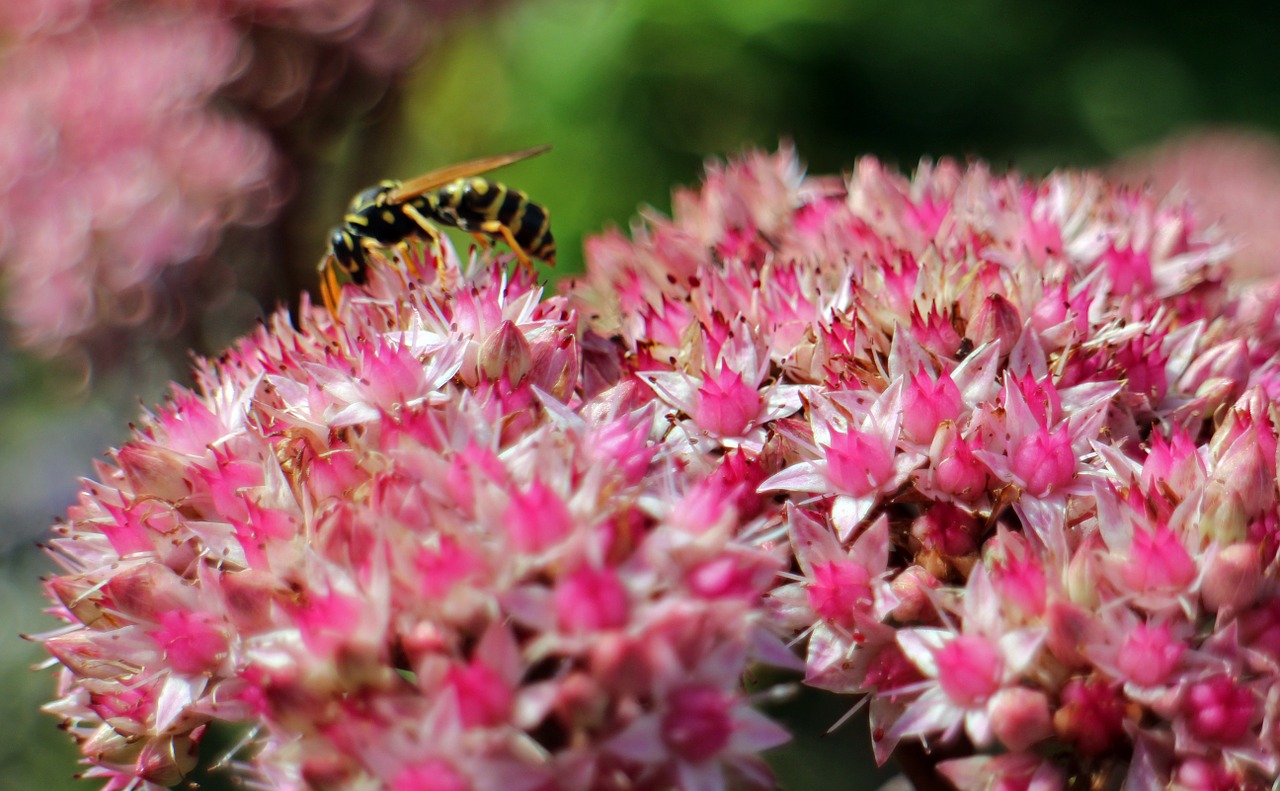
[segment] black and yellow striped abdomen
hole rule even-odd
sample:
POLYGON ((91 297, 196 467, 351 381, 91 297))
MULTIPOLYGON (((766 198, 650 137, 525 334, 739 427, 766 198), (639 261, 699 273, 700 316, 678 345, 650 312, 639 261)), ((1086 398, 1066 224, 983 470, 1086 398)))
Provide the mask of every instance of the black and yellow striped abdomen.
POLYGON ((544 207, 529 200, 524 192, 509 187, 504 184, 480 177, 472 177, 454 181, 433 192, 422 195, 417 200, 422 202, 421 211, 442 224, 453 226, 465 231, 493 236, 501 235, 501 229, 506 228, 520 248, 530 257, 554 264, 556 248, 551 231, 548 213, 544 207))

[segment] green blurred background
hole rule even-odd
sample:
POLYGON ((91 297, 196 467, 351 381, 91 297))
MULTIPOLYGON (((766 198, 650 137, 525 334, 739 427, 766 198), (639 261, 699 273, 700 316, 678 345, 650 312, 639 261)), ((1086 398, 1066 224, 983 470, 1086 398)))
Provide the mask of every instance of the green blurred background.
MULTIPOLYGON (((895 0, 525 0, 494 5, 452 22, 396 94, 317 152, 324 169, 292 209, 301 260, 313 265, 329 226, 358 186, 390 176, 408 176, 453 161, 543 143, 554 144, 551 154, 509 168, 501 177, 550 207, 560 248, 560 275, 581 268, 581 239, 611 224, 626 226, 643 203, 667 210, 672 186, 697 182, 704 158, 792 139, 813 172, 838 172, 869 152, 909 170, 922 157, 976 157, 1040 174, 1056 167, 1101 164, 1177 133, 1216 124, 1280 131, 1280 80, 1272 58, 1276 29, 1260 7, 1145 2, 968 0, 930 2, 895 0)), ((0 354, 0 510, 4 515, 0 552, 0 789, 89 789, 97 784, 72 781, 74 753, 52 718, 36 710, 52 693, 52 677, 27 671, 41 653, 14 635, 47 629, 35 577, 44 567, 32 545, 74 496, 77 478, 108 445, 122 441, 139 404, 159 400, 169 379, 187 380, 184 363, 162 356, 144 357, 95 378, 89 387, 81 367, 35 359, 7 347, 0 354)), ((848 701, 807 701, 784 715, 806 735, 778 755, 777 765, 787 788, 875 788, 881 780, 850 758, 867 758, 865 726, 849 725, 824 738, 821 733, 845 712, 848 701)), ((209 351, 247 328, 250 317, 235 315, 209 336, 209 351)))

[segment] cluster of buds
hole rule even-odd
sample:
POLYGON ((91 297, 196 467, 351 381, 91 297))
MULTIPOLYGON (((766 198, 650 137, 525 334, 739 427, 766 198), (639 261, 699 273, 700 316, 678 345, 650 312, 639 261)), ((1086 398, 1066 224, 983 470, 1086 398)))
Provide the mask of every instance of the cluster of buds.
POLYGON ((785 735, 751 708, 738 679, 752 661, 803 668, 808 685, 869 701, 875 756, 884 762, 903 743, 943 746, 934 769, 960 789, 1052 789, 1086 781, 1096 787, 1265 788, 1280 770, 1280 508, 1276 483, 1280 330, 1275 289, 1235 295, 1221 281, 1226 248, 1186 209, 1076 173, 1036 181, 943 162, 904 178, 865 158, 849 179, 805 178, 792 151, 712 167, 701 189, 677 193, 673 215, 587 242, 588 274, 546 300, 523 271, 509 277, 486 256, 461 268, 447 248, 372 267, 368 285, 348 288, 336 317, 304 305, 296 330, 283 315, 200 372, 199 394, 179 390, 100 470, 50 545, 65 571, 46 583, 67 628, 41 638, 63 668, 60 713, 111 791, 174 783, 196 764, 195 746, 211 721, 253 723, 257 737, 236 759, 261 783, 276 789, 717 789, 770 782, 758 753, 785 735))

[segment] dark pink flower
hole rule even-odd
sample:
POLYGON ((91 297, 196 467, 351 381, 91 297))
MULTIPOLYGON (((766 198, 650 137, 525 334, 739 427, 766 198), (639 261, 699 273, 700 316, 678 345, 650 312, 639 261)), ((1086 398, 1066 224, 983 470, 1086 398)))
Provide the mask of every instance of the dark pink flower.
POLYGON ((1227 675, 1219 675, 1191 684, 1184 694, 1183 707, 1190 733, 1199 741, 1220 745, 1232 745, 1237 743, 1251 731, 1258 710, 1254 693, 1227 675))
POLYGON ((1117 688, 1099 679, 1077 679, 1068 682, 1061 690, 1061 707, 1054 713, 1054 726, 1060 738, 1087 756, 1094 756, 1119 748, 1125 741, 1124 729, 1125 715, 1124 701, 1117 688))

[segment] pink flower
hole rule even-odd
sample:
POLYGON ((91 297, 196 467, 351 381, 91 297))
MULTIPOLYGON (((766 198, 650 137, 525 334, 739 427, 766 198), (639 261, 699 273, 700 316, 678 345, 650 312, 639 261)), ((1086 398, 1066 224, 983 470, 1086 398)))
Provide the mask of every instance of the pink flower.
POLYGON ((1032 495, 1043 495, 1068 486, 1074 476, 1076 461, 1065 425, 1052 434, 1043 428, 1023 437, 1011 453, 1010 470, 1016 480, 1021 480, 1026 491, 1032 495))
POLYGON ((877 442, 875 438, 854 430, 845 432, 831 432, 827 443, 824 447, 828 477, 836 488, 857 497, 873 493, 892 479, 894 475, 894 449, 877 442))
POLYGON ((729 369, 721 369, 706 380, 697 393, 693 416, 695 423, 712 434, 731 437, 740 436, 745 433, 759 413, 762 401, 757 389, 745 383, 740 374, 729 369))
POLYGON ((1101 680, 1077 679, 1067 683, 1061 691, 1062 705, 1054 714, 1054 727, 1061 739, 1086 756, 1098 755, 1125 745, 1124 725, 1125 719, 1124 701, 1118 689, 1101 680))
POLYGON ((1253 692, 1225 675, 1218 675, 1193 684, 1186 690, 1183 704, 1189 730, 1198 741, 1227 745, 1235 744, 1250 732, 1257 709, 1253 692))
POLYGON ((986 745, 993 737, 990 705, 1001 690, 1013 687, 1015 682, 1036 660, 1044 635, 1037 629, 1011 629, 1002 633, 995 630, 1001 625, 995 589, 980 565, 969 578, 964 605, 969 616, 964 622, 965 632, 931 628, 911 628, 898 630, 897 640, 904 653, 931 682, 920 696, 908 706, 889 734, 890 739, 896 741, 909 736, 924 736, 941 732, 946 739, 962 727, 977 745, 986 745))
POLYGON ((935 381, 921 368, 910 380, 903 396, 903 433, 906 438, 923 445, 930 445, 940 424, 944 421, 956 421, 963 403, 961 393, 949 375, 944 374, 935 381))
POLYGON ((1141 686, 1149 687, 1163 684, 1170 680, 1186 649, 1186 645, 1172 634, 1172 628, 1167 624, 1138 624, 1126 637, 1117 657, 1118 668, 1125 679, 1141 686))
POLYGON ((1154 530, 1135 530, 1128 560, 1123 565, 1121 571, 1125 582, 1132 591, 1143 592, 1152 589, 1183 589, 1193 581, 1196 571, 1194 562, 1175 534, 1168 529, 1157 526, 1154 530))

